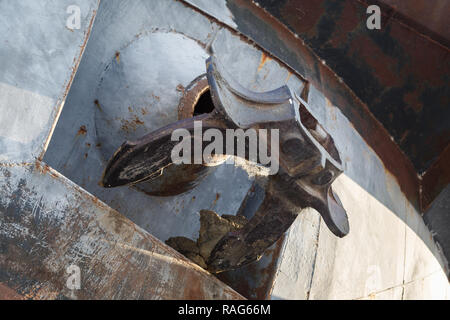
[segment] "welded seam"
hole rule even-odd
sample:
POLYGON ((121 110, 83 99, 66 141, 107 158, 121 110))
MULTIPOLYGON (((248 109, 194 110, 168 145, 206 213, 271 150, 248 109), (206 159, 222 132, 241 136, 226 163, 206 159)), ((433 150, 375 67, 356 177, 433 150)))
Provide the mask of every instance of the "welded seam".
POLYGON ((72 71, 61 98, 57 101, 56 105, 53 110, 56 110, 55 114, 53 118, 52 125, 49 131, 45 140, 41 151, 37 159, 40 161, 42 161, 44 157, 47 150, 61 114, 67 97, 74 80, 76 74, 87 45, 93 26, 101 0, 97 0, 97 9, 92 10, 92 15, 87 29, 85 32, 85 36, 83 42, 80 47, 80 51, 78 55, 77 59, 71 67, 72 71))
POLYGON ((13 167, 21 167, 32 166, 33 164, 34 163, 26 162, 13 162, 9 163, 0 163, 0 167, 12 168, 13 167))
POLYGON ((421 278, 409 281, 408 282, 393 286, 379 291, 371 293, 369 295, 358 298, 352 299, 353 300, 359 300, 369 298, 372 296, 375 296, 388 291, 391 290, 401 287, 403 288, 402 293, 402 300, 404 300, 404 295, 405 287, 411 284, 421 281, 423 281, 432 276, 440 272, 441 272, 441 270, 437 270, 422 277, 421 278))

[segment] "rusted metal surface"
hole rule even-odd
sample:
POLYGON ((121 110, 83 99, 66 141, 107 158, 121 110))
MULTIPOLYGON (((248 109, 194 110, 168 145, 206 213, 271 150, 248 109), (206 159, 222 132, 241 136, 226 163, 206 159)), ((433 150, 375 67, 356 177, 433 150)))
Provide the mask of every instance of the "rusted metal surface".
POLYGON ((392 7, 387 9, 396 10, 392 14, 396 20, 411 26, 414 29, 428 37, 449 47, 450 35, 450 30, 448 27, 448 15, 444 13, 450 12, 450 3, 446 0, 434 0, 431 2, 427 0, 410 0, 406 1, 398 0, 377 0, 369 4, 376 4, 392 7))
MULTIPOLYGON (((421 173, 429 167, 450 141, 450 125, 442 119, 450 119, 448 75, 450 71, 448 56, 448 48, 445 43, 439 43, 422 34, 404 20, 397 20, 396 11, 386 5, 382 7, 381 30, 369 30, 366 26, 368 1, 347 0, 343 1, 303 1, 291 0, 281 1, 260 0, 256 1, 302 39, 349 87, 369 108, 413 163, 417 171, 421 173)), ((439 4, 426 2, 429 10, 423 11, 417 23, 443 20, 450 12, 446 10, 435 12, 433 16, 426 16, 427 12, 439 4)), ((402 11, 407 6, 420 10, 422 1, 415 1, 406 5, 403 0, 402 11)), ((400 1, 389 1, 394 5, 400 1)), ((450 8, 447 4, 443 9, 450 8)))
MULTIPOLYGON (((171 151, 178 142, 171 140, 172 131, 180 128, 195 132, 195 121, 202 122, 203 128, 207 129, 212 128, 220 130, 224 135, 226 128, 254 129, 268 131, 275 129, 280 131, 281 141, 281 152, 271 161, 277 161, 281 167, 280 171, 271 173, 265 186, 266 193, 262 203, 251 220, 239 229, 224 235, 207 256, 203 255, 210 271, 216 273, 241 267, 255 261, 287 231, 301 210, 306 207, 313 207, 319 212, 330 230, 339 237, 345 236, 349 231, 348 219, 337 196, 333 193, 331 185, 335 178, 342 172, 341 161, 333 140, 307 109, 307 103, 300 97, 294 98, 287 86, 267 92, 257 93, 247 90, 227 74, 213 55, 206 61, 208 81, 215 108, 212 113, 180 121, 150 133, 137 141, 125 142, 116 152, 106 167, 102 181, 104 186, 109 188, 149 181, 164 174, 164 169, 172 167, 171 151)), ((250 143, 255 143, 255 147, 261 148, 261 142, 245 140, 245 155, 239 153, 237 144, 234 144, 234 150, 222 150, 224 155, 244 157, 248 160, 265 165, 260 158, 261 152, 256 152, 254 159, 248 150, 250 143)), ((307 101, 310 87, 306 86, 302 95, 307 101)), ((190 143, 195 141, 195 136, 190 143)))
POLYGON ((103 203, 77 186, 43 163, 39 163, 35 166, 24 166, 11 168, 0 167, 0 178, 2 182, 0 204, 0 296, 9 299, 211 299, 243 299, 240 295, 185 258, 103 203), (70 288, 66 285, 69 275, 65 270, 72 265, 79 266, 81 273, 80 290, 70 288))
POLYGON ((185 88, 181 88, 183 95, 179 102, 178 109, 178 119, 182 119, 189 118, 194 116, 195 107, 198 102, 200 98, 205 92, 209 90, 209 86, 206 74, 204 74, 193 80, 189 86, 185 88))
POLYGON ((24 298, 24 297, 16 292, 16 291, 1 283, 0 284, 0 300, 23 300, 24 298))

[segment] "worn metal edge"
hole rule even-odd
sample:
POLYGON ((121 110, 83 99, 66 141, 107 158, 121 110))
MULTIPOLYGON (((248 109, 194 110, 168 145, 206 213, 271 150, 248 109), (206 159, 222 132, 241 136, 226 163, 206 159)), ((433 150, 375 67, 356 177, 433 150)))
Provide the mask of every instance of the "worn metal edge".
MULTIPOLYGON (((129 222, 137 230, 151 239, 152 244, 156 244, 161 248, 171 254, 171 256, 167 258, 177 264, 187 267, 193 272, 214 282, 223 289, 224 294, 239 300, 246 299, 232 288, 215 277, 210 273, 191 261, 183 255, 159 240, 149 233, 135 224, 116 210, 113 209, 96 197, 60 173, 59 172, 42 161, 37 160, 33 163, 26 163, 10 166, 13 167, 20 167, 37 172, 42 175, 46 175, 56 180, 80 195, 83 198, 90 201, 96 206, 102 209, 107 210, 112 213, 119 215, 129 222)), ((21 294, 4 283, 0 282, 0 299, 15 300, 30 299, 29 296, 21 294)), ((195 300, 201 297, 194 297, 195 300)))
POLYGON ((64 85, 64 90, 61 96, 56 103, 55 107, 53 108, 54 112, 53 121, 51 126, 48 131, 47 137, 44 142, 37 160, 42 161, 44 157, 53 134, 57 124, 66 100, 79 66, 87 45, 94 23, 100 4, 101 0, 97 0, 97 5, 95 9, 91 11, 91 16, 89 20, 89 24, 87 28, 84 33, 84 38, 82 44, 79 46, 80 48, 79 54, 74 58, 72 66, 71 65, 72 72, 69 77, 66 81, 64 85))

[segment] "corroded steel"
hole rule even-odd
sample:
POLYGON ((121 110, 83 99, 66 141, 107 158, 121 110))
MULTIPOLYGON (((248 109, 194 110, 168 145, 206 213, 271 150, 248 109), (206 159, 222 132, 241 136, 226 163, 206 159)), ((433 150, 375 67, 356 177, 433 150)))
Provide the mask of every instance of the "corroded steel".
POLYGON ((450 7, 446 1, 408 1, 399 1, 323 0, 317 1, 287 0, 283 1, 257 0, 257 2, 303 40, 347 85, 369 108, 371 113, 380 121, 411 161, 419 173, 425 171, 438 157, 450 141, 450 125, 442 120, 450 118, 448 75, 450 71, 448 56, 449 51, 448 16, 450 7), (365 25, 369 16, 366 12, 367 6, 377 4, 381 7, 381 29, 369 30, 365 25), (440 11, 432 10, 440 7, 440 11))
POLYGON ((0 167, 0 179, 3 183, 0 192, 0 298, 13 299, 243 299, 240 295, 174 250, 167 246, 138 226, 43 163, 38 162, 33 166, 0 167), (71 266, 77 266, 80 270, 80 286, 76 290, 67 285, 70 274, 66 269, 71 266))

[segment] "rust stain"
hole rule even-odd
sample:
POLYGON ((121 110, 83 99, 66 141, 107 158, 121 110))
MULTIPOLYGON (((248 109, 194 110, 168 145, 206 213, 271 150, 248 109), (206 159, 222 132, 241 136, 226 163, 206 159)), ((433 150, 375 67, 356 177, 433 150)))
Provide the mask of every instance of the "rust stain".
POLYGON ((122 124, 121 129, 126 132, 131 132, 136 130, 138 126, 140 126, 144 125, 144 122, 142 121, 135 115, 133 119, 131 120, 122 119, 122 124))
POLYGON ((80 127, 77 133, 77 136, 84 135, 88 134, 87 133, 87 129, 85 125, 84 125, 80 126, 80 127))
MULTIPOLYGON (((180 100, 178 107, 178 120, 189 118, 194 115, 195 107, 200 98, 202 94, 209 90, 209 85, 206 76, 202 76, 195 79, 189 84, 187 88, 183 87, 181 91, 183 95, 180 100)), ((177 87, 178 92, 179 91, 177 87)))
POLYGON ((115 57, 118 64, 120 64, 120 52, 118 51, 115 52, 115 57))
POLYGON ((101 111, 102 111, 102 109, 98 99, 97 98, 94 102, 95 106, 101 111))
POLYGON ((360 19, 356 11, 356 7, 353 3, 349 2, 345 2, 343 10, 339 20, 339 28, 335 28, 334 33, 329 42, 333 47, 338 48, 340 43, 344 42, 352 33, 358 26, 361 22, 361 17, 360 19))
POLYGON ((286 83, 289 81, 292 75, 292 72, 288 71, 288 74, 285 80, 286 83))
POLYGON ((401 77, 396 70, 397 61, 393 58, 382 53, 384 52, 372 41, 365 36, 361 35, 352 39, 354 40, 350 43, 349 56, 357 55, 360 56, 376 75, 380 83, 385 87, 398 87, 403 85, 401 77))
POLYGON ((2 283, 0 283, 0 300, 24 300, 24 296, 20 295, 14 290, 7 286, 2 283))
POLYGON ((216 193, 216 196, 214 201, 212 205, 212 207, 216 206, 217 202, 220 198, 221 195, 218 193, 216 193))
POLYGON ((44 174, 44 175, 48 173, 51 177, 55 179, 59 178, 59 176, 51 170, 51 167, 46 164, 43 165, 38 159, 35 163, 35 168, 39 173, 44 174))
POLYGON ((261 59, 260 63, 258 67, 257 72, 261 71, 261 70, 266 63, 271 60, 272 60, 272 58, 268 56, 269 55, 264 52, 262 52, 261 59))
POLYGON ((185 286, 183 295, 185 299, 190 300, 195 300, 205 296, 205 293, 201 284, 195 274, 190 273, 186 273, 186 278, 185 282, 189 284, 185 286))
POLYGON ((325 98, 326 103, 326 107, 330 109, 330 115, 332 120, 335 121, 337 120, 336 109, 336 108, 329 99, 325 98))
POLYGON ((183 85, 182 84, 178 84, 180 85, 177 85, 176 90, 180 92, 184 93, 185 89, 183 85))

